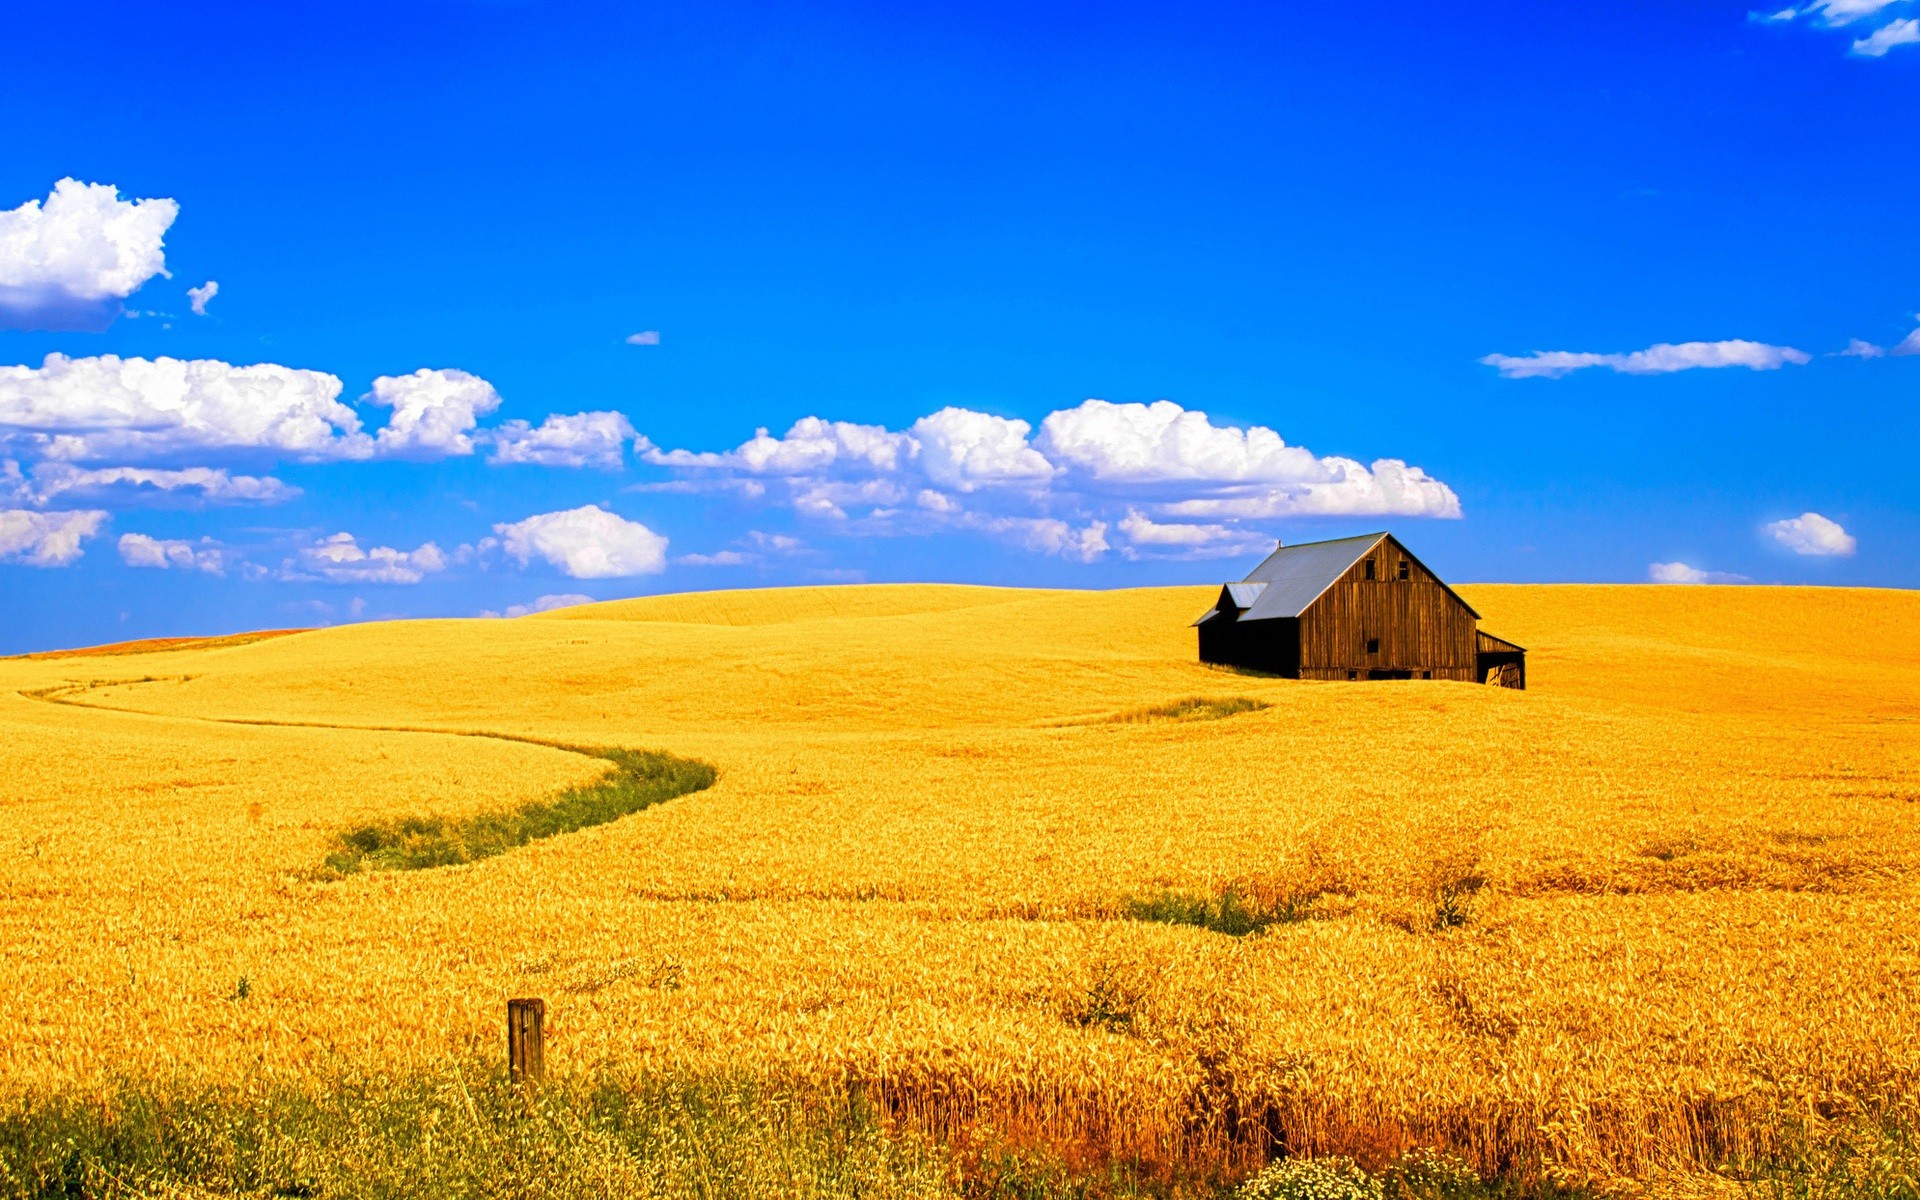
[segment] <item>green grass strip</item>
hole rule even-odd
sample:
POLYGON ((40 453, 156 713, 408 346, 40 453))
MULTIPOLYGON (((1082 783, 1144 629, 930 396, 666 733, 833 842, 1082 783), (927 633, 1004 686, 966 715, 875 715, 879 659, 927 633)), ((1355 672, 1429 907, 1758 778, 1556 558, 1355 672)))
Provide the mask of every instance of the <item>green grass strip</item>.
POLYGON ((1113 723, 1131 723, 1166 720, 1181 721, 1216 720, 1247 712, 1258 711, 1270 707, 1269 703, 1245 697, 1210 697, 1192 696, 1168 703, 1126 712, 1111 718, 1113 723))
POLYGON ((709 787, 718 779, 713 765, 660 752, 552 744, 557 748, 612 762, 614 768, 597 781, 507 810, 453 819, 430 815, 368 823, 340 832, 324 864, 329 871, 343 876, 373 870, 417 870, 467 863, 497 855, 536 840, 610 822, 662 802, 709 787))

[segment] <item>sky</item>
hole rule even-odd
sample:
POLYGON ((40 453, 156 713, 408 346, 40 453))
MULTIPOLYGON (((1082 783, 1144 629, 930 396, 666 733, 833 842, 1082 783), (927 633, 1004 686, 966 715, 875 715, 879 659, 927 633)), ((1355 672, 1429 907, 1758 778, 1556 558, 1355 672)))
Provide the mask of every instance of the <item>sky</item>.
POLYGON ((297 6, 76 4, 12 13, 14 56, 0 88, 0 654, 126 639, 402 617, 512 615, 592 598, 807 583, 917 581, 1109 588, 1239 579, 1273 545, 1389 529, 1449 581, 1920 585, 1920 250, 1910 115, 1920 91, 1920 0, 1834 0, 1760 11, 1722 3, 1382 6, 749 3, 581 5, 509 0, 297 6))

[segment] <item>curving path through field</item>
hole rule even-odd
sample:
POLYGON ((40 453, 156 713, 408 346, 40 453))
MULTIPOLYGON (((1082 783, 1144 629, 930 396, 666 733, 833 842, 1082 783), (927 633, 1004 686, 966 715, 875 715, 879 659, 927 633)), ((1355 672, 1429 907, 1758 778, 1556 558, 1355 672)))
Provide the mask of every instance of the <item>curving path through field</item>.
POLYGON ((233 725, 309 728, 486 738, 540 746, 608 761, 613 766, 595 781, 511 808, 475 814, 455 820, 429 814, 366 823, 338 831, 324 870, 340 877, 366 870, 412 870, 460 864, 498 855, 528 842, 604 824, 674 798, 711 787, 719 773, 711 764, 662 752, 583 746, 499 732, 241 718, 185 717, 89 703, 77 697, 100 687, 162 681, 145 677, 137 680, 102 680, 18 692, 23 698, 94 710, 233 725))

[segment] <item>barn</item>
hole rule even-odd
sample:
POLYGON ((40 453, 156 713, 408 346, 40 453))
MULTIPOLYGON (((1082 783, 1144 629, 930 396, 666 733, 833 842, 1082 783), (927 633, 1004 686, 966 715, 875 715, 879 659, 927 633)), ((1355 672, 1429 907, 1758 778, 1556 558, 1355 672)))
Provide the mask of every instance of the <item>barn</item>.
POLYGON ((1426 679, 1487 682, 1513 688, 1525 688, 1525 649, 1478 629, 1479 614, 1388 532, 1277 548, 1240 582, 1224 584, 1214 607, 1197 620, 1200 661, 1302 679, 1333 680, 1426 679))

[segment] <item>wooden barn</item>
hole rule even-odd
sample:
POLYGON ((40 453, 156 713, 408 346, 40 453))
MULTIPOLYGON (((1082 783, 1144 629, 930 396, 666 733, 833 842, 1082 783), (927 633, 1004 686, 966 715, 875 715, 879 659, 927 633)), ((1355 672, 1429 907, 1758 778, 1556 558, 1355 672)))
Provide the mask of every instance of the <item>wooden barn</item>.
POLYGON ((1279 547, 1241 581, 1224 585, 1214 607, 1196 621, 1201 661, 1303 679, 1332 680, 1426 679, 1487 682, 1513 688, 1525 688, 1525 649, 1478 629, 1479 614, 1388 533, 1279 547))

